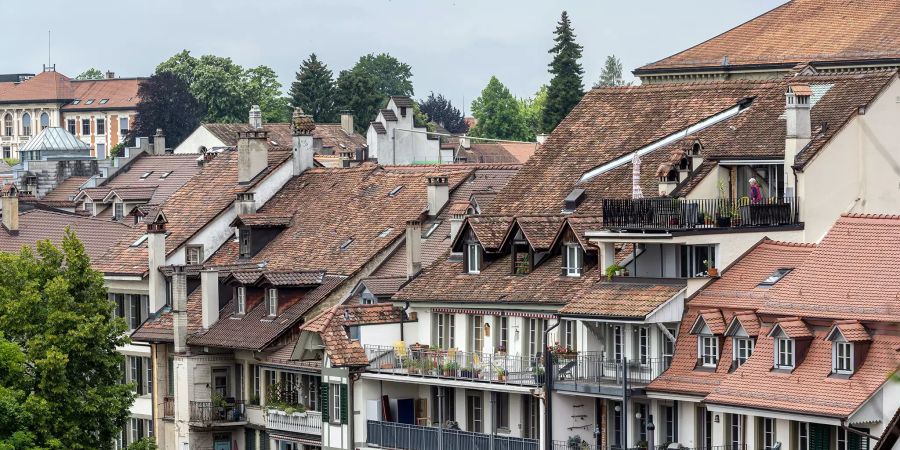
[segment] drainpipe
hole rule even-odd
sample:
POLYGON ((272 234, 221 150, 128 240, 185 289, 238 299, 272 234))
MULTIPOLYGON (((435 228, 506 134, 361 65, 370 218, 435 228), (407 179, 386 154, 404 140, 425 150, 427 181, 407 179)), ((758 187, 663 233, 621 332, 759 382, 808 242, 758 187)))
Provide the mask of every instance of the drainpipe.
POLYGON ((559 326, 560 322, 560 318, 557 314, 555 324, 549 327, 544 330, 544 342, 545 346, 543 350, 544 360, 544 386, 545 408, 545 440, 544 444, 545 450, 552 450, 552 417, 551 394, 553 374, 552 373, 552 361, 550 349, 548 341, 550 331, 559 326))
POLYGON ((840 427, 848 432, 859 435, 859 436, 878 441, 882 438, 879 436, 874 436, 853 428, 847 426, 843 418, 840 423, 840 427))

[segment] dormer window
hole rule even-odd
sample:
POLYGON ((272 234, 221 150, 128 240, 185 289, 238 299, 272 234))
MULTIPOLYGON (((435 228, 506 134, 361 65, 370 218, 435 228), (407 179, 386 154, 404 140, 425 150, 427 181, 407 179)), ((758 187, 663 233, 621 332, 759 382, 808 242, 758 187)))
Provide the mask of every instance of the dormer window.
POLYGON ((270 288, 266 290, 268 313, 268 315, 273 317, 277 315, 278 307, 278 290, 274 288, 270 288))
POLYGON ((853 344, 842 339, 840 340, 835 340, 832 345, 832 372, 839 374, 852 374, 854 369, 854 351, 853 344))
POLYGON ((534 262, 533 257, 534 257, 533 252, 529 243, 525 238, 521 230, 519 230, 516 235, 513 241, 512 248, 513 274, 518 275, 522 275, 530 273, 533 269, 534 262))
POLYGON ((564 256, 564 271, 566 276, 575 277, 580 277, 583 271, 584 255, 583 251, 578 244, 572 243, 564 246, 565 255, 564 256))
POLYGON ((124 203, 119 202, 115 202, 117 203, 114 203, 114 209, 113 216, 115 220, 121 220, 124 216, 124 203))
POLYGON ((793 339, 785 337, 780 337, 775 339, 774 366, 777 369, 794 369, 795 365, 795 342, 793 339))
POLYGON ((749 359, 754 349, 755 343, 751 338, 743 337, 733 337, 733 359, 735 368, 739 367, 749 359))
POLYGON ((236 314, 246 314, 246 287, 240 286, 236 288, 235 296, 236 298, 236 314))
POLYGON ((732 338, 732 363, 731 370, 735 370, 742 365, 751 357, 755 347, 755 339, 758 335, 759 331, 759 323, 758 318, 754 312, 738 312, 733 316, 729 325, 726 329, 725 336, 732 338))
POLYGON ((691 328, 690 333, 697 336, 697 367, 701 367, 711 369, 715 369, 718 365, 720 357, 720 337, 725 331, 725 325, 723 321, 722 315, 719 310, 702 310, 691 328))
POLYGON ((477 242, 473 242, 465 245, 466 266, 466 272, 470 274, 479 274, 482 263, 482 251, 480 246, 477 242))
POLYGON ((250 237, 251 233, 249 228, 241 228, 238 230, 239 250, 239 258, 249 258, 251 251, 250 247, 251 242, 250 237))
POLYGON ((717 366, 719 358, 719 341, 718 337, 711 335, 700 335, 698 338, 698 358, 703 367, 715 368, 717 366))

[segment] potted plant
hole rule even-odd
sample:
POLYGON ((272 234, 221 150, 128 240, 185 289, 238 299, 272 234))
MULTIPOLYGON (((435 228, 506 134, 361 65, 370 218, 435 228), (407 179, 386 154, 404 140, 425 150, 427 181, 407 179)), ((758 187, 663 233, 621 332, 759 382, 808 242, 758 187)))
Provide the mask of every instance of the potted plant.
POLYGON ((507 353, 507 350, 505 345, 503 344, 499 344, 495 352, 499 355, 504 355, 504 357, 507 353))
POLYGON ((706 267, 706 272, 709 277, 717 277, 718 275, 718 269, 715 267, 710 267, 709 261, 708 260, 704 260, 703 262, 706 267))
POLYGON ((567 439, 567 446, 568 450, 579 450, 582 444, 582 440, 580 436, 575 435, 571 436, 567 439))
POLYGON ((503 381, 503 382, 507 381, 508 377, 508 373, 507 370, 499 366, 496 370, 497 376, 499 381, 503 381))
POLYGON ((444 376, 447 377, 456 376, 459 365, 456 361, 447 361, 444 366, 444 376))
POLYGON ((533 369, 533 372, 535 383, 539 385, 543 385, 544 383, 545 372, 543 367, 539 365, 535 365, 533 369))
POLYGON ((624 268, 616 264, 612 264, 605 269, 605 274, 608 281, 612 281, 613 277, 617 275, 621 275, 624 268))

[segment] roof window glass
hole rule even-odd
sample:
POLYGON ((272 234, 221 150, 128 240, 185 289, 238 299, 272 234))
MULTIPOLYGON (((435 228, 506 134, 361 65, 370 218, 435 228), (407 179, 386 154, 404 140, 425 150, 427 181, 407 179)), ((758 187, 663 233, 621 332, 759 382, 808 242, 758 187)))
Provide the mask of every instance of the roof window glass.
POLYGON ((775 271, 758 285, 762 287, 772 286, 779 281, 791 271, 794 270, 791 268, 780 268, 775 270, 775 271))

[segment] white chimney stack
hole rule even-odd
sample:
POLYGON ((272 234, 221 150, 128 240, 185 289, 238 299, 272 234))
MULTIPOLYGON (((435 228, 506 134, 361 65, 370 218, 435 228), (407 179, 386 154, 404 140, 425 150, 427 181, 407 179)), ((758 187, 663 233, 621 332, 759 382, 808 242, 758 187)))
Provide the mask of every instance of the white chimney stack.
POLYGON ((354 132, 354 116, 352 111, 341 111, 341 127, 343 131, 349 135, 352 135, 354 132))
POLYGON ((433 217, 437 216, 449 199, 449 192, 448 177, 444 176, 435 176, 433 177, 428 177, 427 182, 428 212, 429 216, 433 217))
POLYGON ((149 309, 151 313, 159 311, 166 303, 166 295, 167 289, 165 276, 160 272, 160 268, 166 265, 166 225, 167 221, 163 212, 159 210, 153 218, 148 216, 147 229, 147 236, 149 292, 149 309))
POLYGON ((259 129, 263 127, 262 120, 262 114, 259 106, 253 104, 249 112, 249 124, 251 129, 259 129))
POLYGON ((407 269, 407 277, 411 279, 420 272, 422 267, 421 244, 421 232, 422 234, 421 222, 417 220, 407 221, 405 241, 407 269))
POLYGON ((2 189, 2 203, 0 203, 0 208, 2 208, 2 223, 7 232, 14 235, 19 233, 19 207, 18 190, 14 184, 5 184, 2 189))
POLYGON ((204 270, 200 272, 201 284, 201 293, 202 303, 201 307, 202 319, 202 325, 204 329, 209 329, 212 325, 216 323, 219 318, 219 288, 218 271, 214 270, 204 270))
POLYGON ((187 334, 187 288, 186 275, 184 271, 184 266, 173 266, 172 284, 173 300, 172 311, 173 315, 174 345, 176 353, 186 353, 188 349, 186 344, 187 334))
POLYGON ((541 133, 543 134, 538 134, 536 137, 536 142, 541 145, 543 145, 546 141, 549 135, 547 134, 545 134, 541 133))
POLYGON ((796 182, 792 168, 797 154, 810 142, 812 133, 811 124, 811 98, 812 92, 809 85, 804 83, 797 83, 789 86, 785 96, 785 107, 786 133, 783 170, 784 174, 784 197, 792 197, 796 195, 796 182))
POLYGON ((293 175, 298 176, 307 169, 314 167, 314 159, 313 132, 315 128, 315 123, 311 115, 304 114, 300 108, 295 108, 292 116, 293 156, 292 154, 293 166, 293 175))
POLYGON ((267 131, 260 129, 255 129, 246 131, 238 132, 238 180, 240 184, 247 184, 268 167, 268 135, 267 131))

